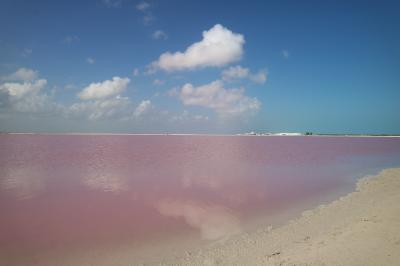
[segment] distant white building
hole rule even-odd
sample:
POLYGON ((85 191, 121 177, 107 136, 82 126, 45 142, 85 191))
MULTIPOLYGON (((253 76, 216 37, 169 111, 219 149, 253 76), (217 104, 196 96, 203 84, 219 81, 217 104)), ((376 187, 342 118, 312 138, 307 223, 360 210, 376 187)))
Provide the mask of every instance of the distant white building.
POLYGON ((300 133, 290 133, 285 132, 281 133, 276 133, 273 135, 282 136, 301 136, 304 134, 300 133))
POLYGON ((305 134, 301 133, 292 133, 288 132, 276 133, 267 133, 269 132, 261 133, 257 133, 253 131, 252 131, 250 132, 249 132, 241 134, 237 134, 237 135, 242 136, 302 136, 305 134))

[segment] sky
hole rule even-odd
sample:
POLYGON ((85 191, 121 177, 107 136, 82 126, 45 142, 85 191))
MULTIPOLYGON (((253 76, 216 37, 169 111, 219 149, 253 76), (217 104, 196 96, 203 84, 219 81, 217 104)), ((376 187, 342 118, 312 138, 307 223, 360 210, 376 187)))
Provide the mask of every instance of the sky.
POLYGON ((102 0, 82 1, 42 1, 2 0, 0 4, 0 132, 96 132, 119 133, 198 133, 291 132, 400 134, 400 5, 398 1, 167 1, 102 0))

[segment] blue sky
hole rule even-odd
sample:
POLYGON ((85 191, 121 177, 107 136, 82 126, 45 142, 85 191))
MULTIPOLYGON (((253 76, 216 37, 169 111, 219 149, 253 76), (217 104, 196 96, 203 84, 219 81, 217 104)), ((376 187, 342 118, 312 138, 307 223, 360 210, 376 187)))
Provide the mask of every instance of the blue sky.
POLYGON ((58 1, 6 1, 0 4, 0 131, 45 132, 131 132, 232 133, 248 131, 305 131, 339 133, 400 133, 400 19, 397 12, 400 6, 396 1, 243 1, 132 1, 128 0, 58 1))

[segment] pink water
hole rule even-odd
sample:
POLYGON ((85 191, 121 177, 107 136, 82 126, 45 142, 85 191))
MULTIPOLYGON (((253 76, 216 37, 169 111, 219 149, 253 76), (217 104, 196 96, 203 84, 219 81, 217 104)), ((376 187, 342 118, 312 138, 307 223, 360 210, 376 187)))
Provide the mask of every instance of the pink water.
POLYGON ((0 255, 15 254, 37 254, 54 249, 63 250, 117 245, 123 243, 141 243, 186 234, 195 236, 199 239, 212 240, 243 231, 246 224, 256 217, 268 218, 303 201, 338 191, 351 190, 357 178, 386 168, 400 165, 400 138, 308 137, 165 136, 66 135, 0 135, 0 255))

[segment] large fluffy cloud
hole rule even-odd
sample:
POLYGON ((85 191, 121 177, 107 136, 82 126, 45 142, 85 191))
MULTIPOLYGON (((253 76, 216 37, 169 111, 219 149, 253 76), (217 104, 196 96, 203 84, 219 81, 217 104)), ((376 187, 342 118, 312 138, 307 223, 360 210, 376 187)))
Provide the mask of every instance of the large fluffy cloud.
POLYGON ((38 75, 38 71, 26 68, 19 68, 17 71, 7 76, 1 77, 1 80, 6 81, 17 81, 28 82, 37 79, 38 75))
POLYGON ((256 73, 251 73, 250 70, 239 65, 235 66, 232 66, 227 69, 223 70, 221 74, 223 80, 226 81, 232 81, 240 79, 248 79, 256 83, 262 84, 266 82, 267 78, 267 74, 265 70, 261 70, 256 73))
POLYGON ((20 68, 14 73, 2 79, 15 80, 12 82, 7 82, 0 85, 0 107, 4 113, 13 113, 11 112, 34 114, 55 114, 62 111, 62 106, 54 102, 52 96, 42 91, 47 84, 47 79, 36 79, 38 72, 30 69, 20 68))
POLYGON ((255 98, 251 98, 245 95, 244 96, 245 88, 233 89, 225 89, 222 81, 218 80, 208 84, 196 87, 189 83, 186 84, 178 91, 179 97, 184 105, 189 106, 200 106, 213 109, 221 116, 231 116, 249 113, 253 113, 259 110, 261 104, 259 100, 255 98))
POLYGON ((0 91, 7 92, 10 96, 14 98, 19 99, 30 93, 36 93, 40 91, 47 83, 47 80, 43 79, 42 79, 31 82, 26 82, 20 83, 16 82, 6 83, 0 85, 0 91))
POLYGON ((109 98, 109 97, 117 95, 123 92, 127 87, 131 79, 127 78, 113 77, 112 80, 106 80, 102 82, 96 83, 92 83, 81 91, 78 95, 79 98, 85 100, 92 100, 109 98))
POLYGON ((187 48, 184 52, 177 52, 173 53, 169 52, 163 53, 158 60, 152 63, 152 69, 161 69, 167 71, 173 71, 191 69, 213 66, 214 67, 220 67, 240 59, 243 53, 243 46, 245 42, 243 35, 235 33, 219 24, 217 24, 207 31, 203 31, 203 39, 199 42, 194 43, 187 48))

